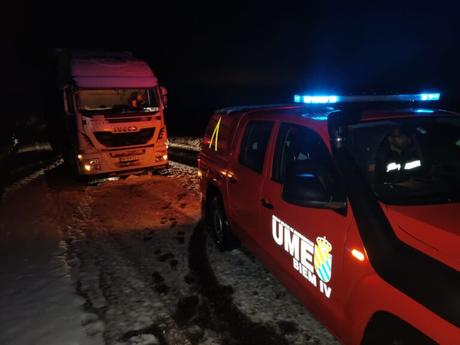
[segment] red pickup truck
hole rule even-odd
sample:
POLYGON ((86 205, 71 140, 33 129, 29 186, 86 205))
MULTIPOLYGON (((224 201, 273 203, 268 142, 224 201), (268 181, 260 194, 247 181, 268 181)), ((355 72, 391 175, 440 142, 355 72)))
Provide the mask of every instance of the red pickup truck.
POLYGON ((304 305, 344 344, 460 344, 460 114, 436 109, 430 105, 440 98, 438 93, 383 96, 318 96, 296 95, 294 104, 225 108, 214 113, 207 128, 199 158, 203 213, 220 248, 225 249, 234 244, 233 235, 253 252, 304 305))

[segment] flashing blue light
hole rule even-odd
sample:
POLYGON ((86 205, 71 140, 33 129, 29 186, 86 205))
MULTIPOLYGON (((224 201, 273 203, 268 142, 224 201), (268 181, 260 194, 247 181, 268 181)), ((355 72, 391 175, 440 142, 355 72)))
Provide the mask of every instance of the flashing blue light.
POLYGON ((328 120, 328 116, 311 116, 310 118, 314 120, 321 121, 323 121, 328 120))
POLYGON ((322 95, 318 96, 306 95, 294 95, 294 103, 315 104, 329 104, 336 103, 359 102, 409 102, 432 101, 436 101, 440 100, 441 93, 422 93, 418 94, 408 94, 386 95, 375 95, 353 96, 322 95))
POLYGON ((299 177, 314 178, 315 176, 314 174, 306 173, 300 173, 302 174, 297 174, 298 178, 299 177))
POLYGON ((440 93, 423 93, 421 94, 420 95, 420 100, 425 101, 438 101, 440 98, 440 93))
POLYGON ((294 101, 295 103, 316 104, 322 104, 337 103, 339 100, 339 96, 331 95, 314 96, 308 95, 294 95, 294 101))
POLYGON ((433 110, 425 109, 416 109, 415 112, 418 113, 431 113, 435 112, 433 110))

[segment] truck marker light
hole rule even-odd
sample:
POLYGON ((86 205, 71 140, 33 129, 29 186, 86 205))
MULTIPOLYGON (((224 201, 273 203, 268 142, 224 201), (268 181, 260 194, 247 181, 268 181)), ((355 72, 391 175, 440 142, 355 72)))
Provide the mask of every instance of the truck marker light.
POLYGON ((360 251, 356 249, 352 249, 351 252, 352 256, 356 258, 356 259, 360 261, 364 261, 365 257, 365 255, 360 251))
POLYGON ((83 155, 82 154, 78 154, 77 157, 78 160, 82 160, 83 159, 83 155))
POLYGON ((85 164, 84 167, 85 170, 89 172, 90 170, 91 172, 91 165, 89 164, 85 164))
POLYGON ((213 141, 215 141, 214 148, 215 151, 217 151, 218 145, 218 138, 220 126, 221 120, 222 117, 220 117, 215 127, 210 140, 209 147, 211 150, 213 143, 213 141))
POLYGON ((198 170, 197 175, 197 176, 201 178, 202 176, 203 175, 201 170, 198 170))
POLYGON ((163 160, 167 160, 168 159, 168 155, 166 154, 162 156, 163 160))

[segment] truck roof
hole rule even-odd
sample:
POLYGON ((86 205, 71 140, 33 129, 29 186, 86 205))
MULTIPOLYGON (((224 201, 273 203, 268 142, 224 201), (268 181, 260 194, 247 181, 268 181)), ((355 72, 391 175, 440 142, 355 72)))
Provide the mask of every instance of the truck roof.
POLYGON ((88 54, 76 54, 72 56, 70 63, 70 72, 73 80, 77 87, 82 88, 149 88, 158 85, 157 79, 150 68, 147 63, 134 57, 130 53, 124 54, 115 54, 104 56, 97 54, 92 55, 88 54))

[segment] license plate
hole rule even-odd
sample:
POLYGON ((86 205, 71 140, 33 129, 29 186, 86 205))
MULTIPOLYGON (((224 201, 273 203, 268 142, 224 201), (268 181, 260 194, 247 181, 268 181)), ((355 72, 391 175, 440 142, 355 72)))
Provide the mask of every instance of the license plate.
POLYGON ((138 160, 138 157, 136 156, 126 156, 124 157, 120 157, 120 162, 129 162, 138 160))

